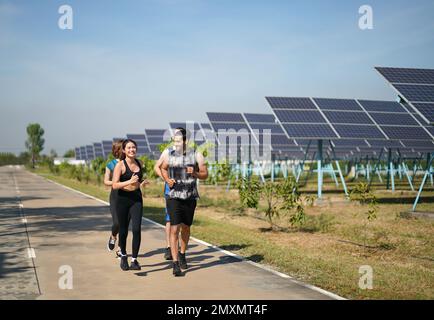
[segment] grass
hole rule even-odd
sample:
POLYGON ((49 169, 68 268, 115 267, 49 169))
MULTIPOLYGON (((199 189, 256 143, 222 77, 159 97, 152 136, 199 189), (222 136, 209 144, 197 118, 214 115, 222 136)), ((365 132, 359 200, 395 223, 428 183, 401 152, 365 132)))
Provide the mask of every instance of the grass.
MULTIPOLYGON (((305 209, 308 216, 307 224, 300 229, 291 228, 285 216, 275 221, 280 231, 271 230, 268 223, 261 212, 253 209, 240 209, 237 190, 226 191, 224 185, 218 186, 201 185, 200 190, 202 195, 192 229, 193 236, 227 249, 252 260, 268 266, 302 280, 350 299, 434 299, 434 221, 426 219, 409 217, 400 213, 408 211, 411 207, 410 202, 401 199, 414 197, 415 193, 407 190, 400 190, 394 193, 382 190, 377 186, 376 194, 380 201, 378 219, 368 223, 365 215, 366 207, 354 202, 344 201, 342 194, 325 193, 325 199, 321 204, 305 209), (359 268, 364 265, 372 266, 374 273, 373 290, 359 290, 359 268)), ((146 190, 144 205, 144 216, 157 222, 164 223, 164 202, 162 196, 163 184, 155 182, 146 190)), ((108 200, 108 191, 103 187, 52 175, 46 171, 35 171, 50 179, 104 200, 108 200)), ((430 201, 419 204, 418 210, 434 212, 434 206, 430 201)), ((429 190, 423 194, 428 201, 434 194, 429 190)), ((260 208, 265 205, 261 201, 260 208)))

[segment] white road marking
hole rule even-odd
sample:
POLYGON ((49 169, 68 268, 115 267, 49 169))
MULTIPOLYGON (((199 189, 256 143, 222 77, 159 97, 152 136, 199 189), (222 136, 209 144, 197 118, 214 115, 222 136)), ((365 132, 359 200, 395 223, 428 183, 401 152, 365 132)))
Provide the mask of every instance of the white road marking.
POLYGON ((27 249, 28 257, 28 258, 32 259, 36 258, 35 250, 33 248, 29 248, 27 249))

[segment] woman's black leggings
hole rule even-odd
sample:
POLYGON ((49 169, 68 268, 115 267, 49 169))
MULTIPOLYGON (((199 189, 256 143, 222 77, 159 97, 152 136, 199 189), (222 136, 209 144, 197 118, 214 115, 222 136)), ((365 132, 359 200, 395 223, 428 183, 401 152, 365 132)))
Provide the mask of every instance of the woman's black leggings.
POLYGON ((119 222, 116 210, 116 205, 118 198, 118 190, 114 190, 112 189, 110 193, 110 210, 112 217, 112 236, 116 238, 119 232, 119 222))
POLYGON ((140 190, 130 192, 119 190, 116 208, 120 227, 119 234, 119 244, 122 254, 126 256, 126 244, 128 233, 129 223, 132 219, 132 231, 133 235, 132 248, 132 257, 137 258, 139 252, 141 240, 141 226, 143 206, 142 197, 140 190))

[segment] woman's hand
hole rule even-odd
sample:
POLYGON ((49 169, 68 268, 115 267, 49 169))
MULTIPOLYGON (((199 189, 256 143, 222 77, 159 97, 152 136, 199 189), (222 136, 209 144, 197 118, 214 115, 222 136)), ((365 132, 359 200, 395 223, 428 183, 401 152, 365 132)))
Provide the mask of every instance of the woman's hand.
POLYGON ((134 184, 138 182, 139 182, 139 178, 137 174, 133 174, 130 180, 129 181, 130 184, 134 184))

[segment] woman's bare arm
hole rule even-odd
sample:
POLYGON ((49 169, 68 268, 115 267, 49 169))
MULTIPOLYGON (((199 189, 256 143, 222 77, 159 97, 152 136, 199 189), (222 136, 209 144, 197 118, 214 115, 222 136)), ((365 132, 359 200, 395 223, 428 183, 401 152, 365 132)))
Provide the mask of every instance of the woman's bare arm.
POLYGON ((109 187, 112 186, 112 182, 111 177, 112 173, 111 172, 108 168, 105 168, 104 180, 104 184, 109 187))

